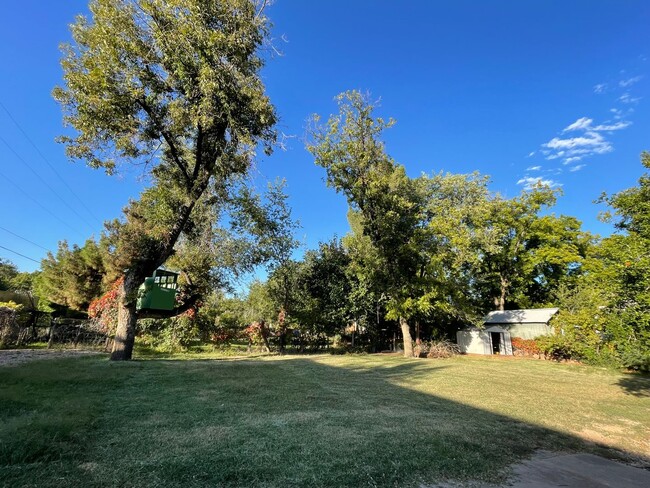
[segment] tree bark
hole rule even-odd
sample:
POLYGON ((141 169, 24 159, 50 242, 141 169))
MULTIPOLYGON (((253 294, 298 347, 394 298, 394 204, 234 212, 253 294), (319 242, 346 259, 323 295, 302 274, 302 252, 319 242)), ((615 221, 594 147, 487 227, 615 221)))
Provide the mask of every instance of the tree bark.
POLYGON ((140 282, 135 276, 127 272, 120 291, 120 298, 118 306, 118 324, 113 343, 110 360, 130 360, 132 356, 135 338, 137 319, 136 300, 137 302, 137 292, 140 282))
POLYGON ((494 300, 495 307, 500 311, 505 311, 505 301, 509 284, 508 280, 502 277, 501 276, 500 283, 500 292, 499 296, 495 297, 494 300))
POLYGON ((409 358, 414 356, 413 343, 409 325, 407 321, 404 317, 400 317, 399 320, 400 325, 403 339, 404 352, 404 356, 409 358))

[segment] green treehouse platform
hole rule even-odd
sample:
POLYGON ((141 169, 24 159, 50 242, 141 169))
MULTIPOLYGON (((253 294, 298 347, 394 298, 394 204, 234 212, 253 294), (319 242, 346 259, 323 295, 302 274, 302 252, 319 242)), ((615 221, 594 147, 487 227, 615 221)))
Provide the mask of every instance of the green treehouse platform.
POLYGON ((169 311, 175 308, 175 301, 178 288, 177 280, 179 274, 171 271, 159 269, 154 272, 152 277, 147 277, 142 285, 139 287, 137 305, 137 310, 158 310, 169 311))

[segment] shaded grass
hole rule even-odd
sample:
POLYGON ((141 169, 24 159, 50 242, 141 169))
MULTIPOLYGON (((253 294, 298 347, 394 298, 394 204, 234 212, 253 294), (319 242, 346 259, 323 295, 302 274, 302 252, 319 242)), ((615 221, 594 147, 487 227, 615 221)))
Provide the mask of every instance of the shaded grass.
POLYGON ((589 367, 568 366, 536 361, 512 361, 465 357, 437 361, 409 360, 385 356, 326 356, 279 358, 197 360, 183 354, 183 360, 144 360, 116 364, 97 357, 43 361, 0 369, 0 481, 5 486, 269 486, 409 486, 448 479, 502 481, 505 467, 538 449, 604 451, 596 444, 615 447, 637 456, 650 455, 647 399, 627 394, 619 384, 622 375, 589 367))

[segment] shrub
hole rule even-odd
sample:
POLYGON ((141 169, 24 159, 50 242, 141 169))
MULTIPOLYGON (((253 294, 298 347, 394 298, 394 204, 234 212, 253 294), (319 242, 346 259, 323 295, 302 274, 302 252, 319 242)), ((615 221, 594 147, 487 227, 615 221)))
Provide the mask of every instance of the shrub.
POLYGON ((579 343, 560 335, 554 335, 550 336, 542 336, 537 338, 536 341, 539 348, 546 358, 558 361, 567 360, 579 360, 583 359, 584 355, 583 349, 579 343))
POLYGON ((621 362, 624 367, 631 370, 650 373, 650 352, 645 352, 638 350, 627 350, 621 353, 621 362))
POLYGON ((103 332, 112 336, 117 328, 118 316, 118 302, 120 290, 125 278, 121 277, 115 281, 104 295, 91 301, 88 310, 88 316, 99 324, 103 332))
POLYGON ((534 356, 540 356, 542 352, 536 340, 534 339, 525 339, 517 337, 512 337, 511 341, 513 348, 513 355, 534 356))

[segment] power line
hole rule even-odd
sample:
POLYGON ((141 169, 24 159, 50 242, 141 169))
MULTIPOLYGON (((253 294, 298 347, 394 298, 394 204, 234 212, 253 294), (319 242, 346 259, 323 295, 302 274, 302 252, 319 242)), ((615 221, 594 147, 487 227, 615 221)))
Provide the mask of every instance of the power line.
POLYGON ((42 204, 35 199, 18 185, 4 174, 0 171, 0 177, 2 177, 14 186, 30 200, 42 209, 47 213, 67 227, 69 229, 76 233, 82 235, 79 230, 72 227, 65 221, 55 214, 42 204))
POLYGON ((87 224, 92 231, 95 228, 82 216, 69 204, 65 201, 57 191, 53 189, 47 181, 24 159, 16 152, 2 136, 0 136, 0 141, 2 141, 7 147, 22 163, 26 165, 31 172, 68 208, 78 217, 87 224))
POLYGON ((13 232, 1 226, 0 225, 0 230, 2 230, 31 244, 39 248, 49 252, 49 249, 46 248, 32 241, 13 232))
POLYGON ((34 259, 30 257, 24 255, 18 252, 5 247, 0 245, 0 248, 5 250, 22 257, 29 260, 38 263, 36 264, 41 264, 40 261, 34 259))
POLYGON ((77 200, 81 205, 95 221, 101 222, 101 219, 95 216, 94 214, 85 203, 69 185, 56 169, 54 165, 49 161, 21 126, 4 104, 0 100, 0 106, 6 113, 10 119, 49 167, 77 200))

